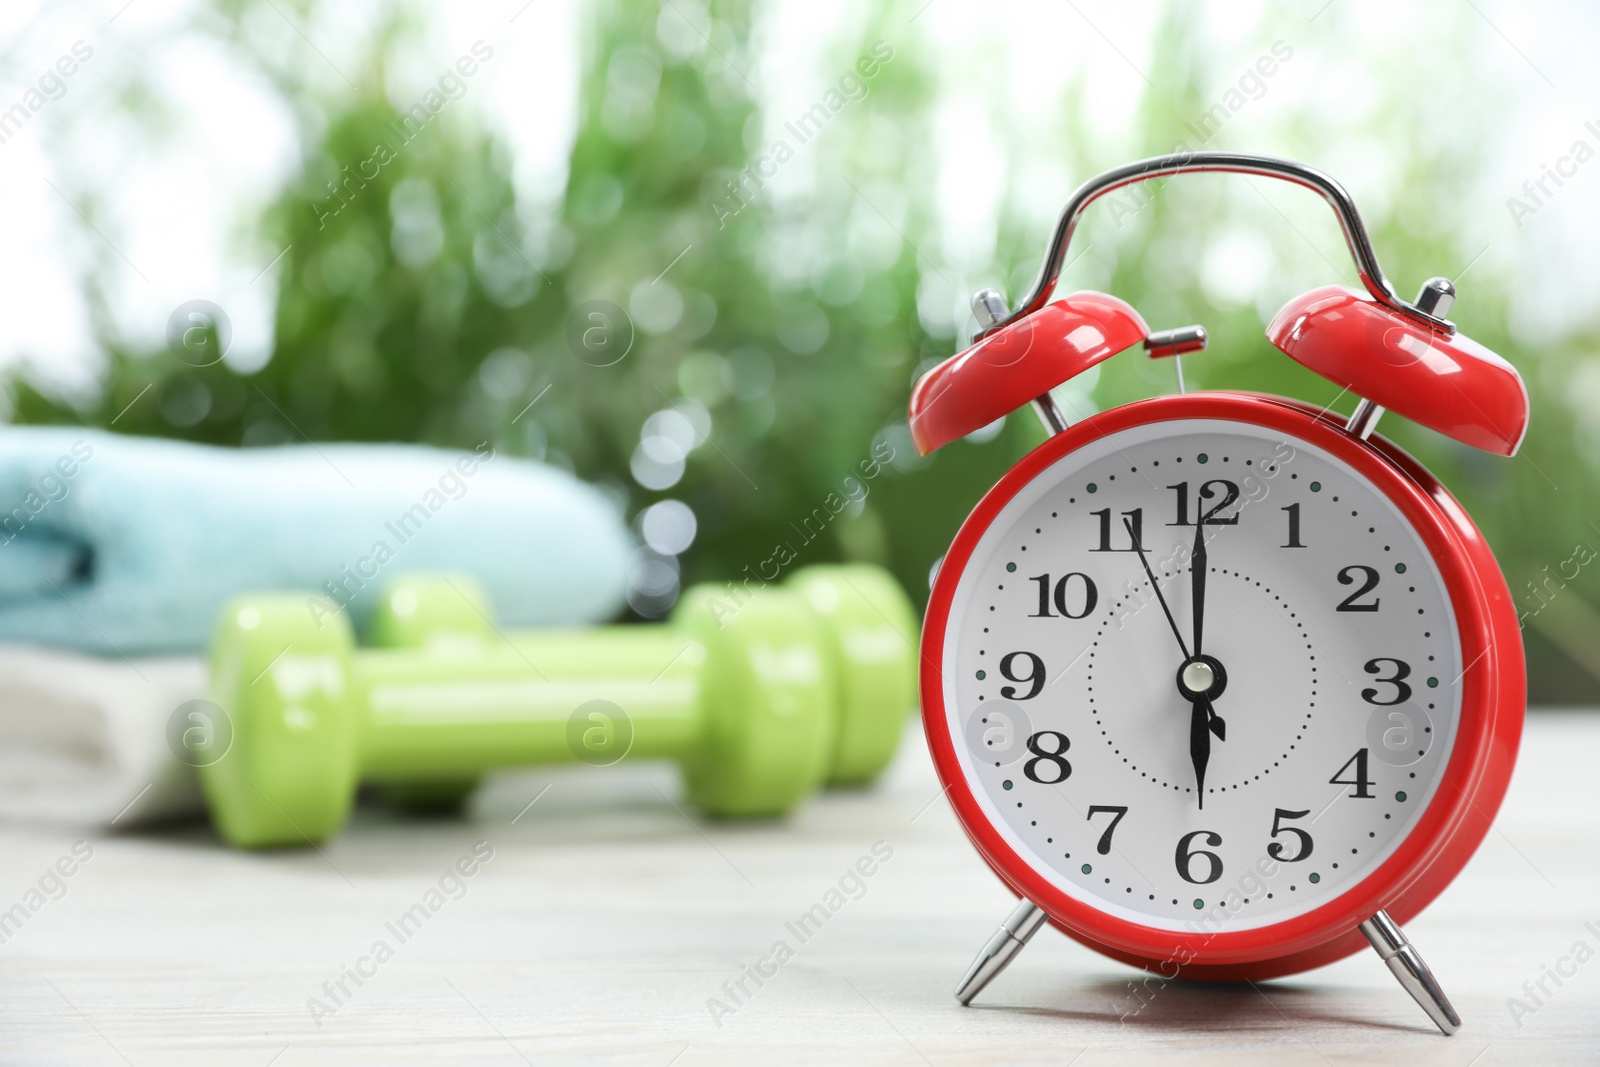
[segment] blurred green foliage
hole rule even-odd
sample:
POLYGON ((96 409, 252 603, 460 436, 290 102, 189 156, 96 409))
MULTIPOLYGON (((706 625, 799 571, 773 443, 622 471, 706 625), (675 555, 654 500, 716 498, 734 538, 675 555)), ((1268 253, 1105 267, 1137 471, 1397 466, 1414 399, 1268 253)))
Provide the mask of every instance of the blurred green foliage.
MULTIPOLYGON (((903 37, 908 15, 890 4, 832 44, 830 68, 859 78, 865 94, 804 142, 763 116, 751 61, 754 11, 749 0, 721 0, 695 25, 646 0, 611 0, 590 10, 576 133, 564 195, 552 210, 518 199, 506 147, 471 108, 448 102, 409 138, 383 88, 387 50, 416 29, 398 14, 371 40, 353 92, 299 106, 306 165, 259 227, 282 255, 272 360, 246 375, 224 363, 201 368, 106 340, 109 363, 100 394, 77 408, 24 378, 8 382, 17 422, 84 422, 123 430, 238 446, 306 440, 411 440, 468 448, 487 437, 503 449, 565 466, 625 497, 630 514, 666 497, 687 501, 699 519, 698 539, 681 561, 683 582, 732 579, 790 543, 803 563, 843 557, 884 562, 922 599, 930 569, 979 495, 1043 435, 1028 412, 925 460, 911 453, 903 405, 916 374, 961 346, 967 326, 918 314, 927 287, 1004 282, 1016 298, 1048 238, 1019 202, 1005 205, 991 271, 962 281, 925 255, 941 231, 932 200, 934 74, 903 37), (688 454, 680 480, 638 475, 642 435, 660 411, 678 412, 705 440, 688 454), (574 345, 598 299, 628 310, 627 320, 603 324, 634 343, 619 363, 599 367, 574 345), (867 497, 813 542, 798 532, 806 517, 891 448, 895 459, 866 484, 867 497), (813 158, 818 188, 779 200, 765 185, 778 141, 813 158)), ((1333 403, 1337 391, 1274 352, 1261 333, 1267 308, 1208 296, 1200 266, 1219 219, 1247 217, 1254 193, 1210 177, 1169 184, 1128 217, 1097 207, 1081 231, 1094 283, 1135 303, 1156 328, 1202 321, 1216 341, 1186 365, 1192 387, 1249 388, 1333 403)), ((1574 454, 1575 420, 1560 396, 1572 352, 1517 353, 1503 294, 1466 285, 1456 316, 1468 333, 1520 363, 1535 398, 1535 429, 1519 459, 1494 460, 1392 417, 1382 426, 1457 492, 1495 546, 1522 608, 1539 607, 1527 586, 1593 534, 1583 509, 1600 475, 1574 454)), ((1401 185, 1388 212, 1367 219, 1387 271, 1400 282, 1457 269, 1473 257, 1453 235, 1448 206, 1472 164, 1473 145, 1430 156, 1407 135, 1412 112, 1389 108, 1371 135, 1394 153, 1401 185)), ((1190 121, 1210 107, 1219 75, 1188 47, 1194 13, 1170 4, 1148 67, 1162 79, 1139 104, 1141 155, 1195 145, 1190 121)), ((1600 618, 1575 594, 1533 617, 1528 637, 1534 699, 1593 702, 1600 693, 1600 618)), ((1170 368, 1128 355, 1105 364, 1091 399, 1100 408, 1171 389, 1170 368)), ((1065 160, 1078 180, 1125 160, 1098 157, 1070 129, 1058 132, 1065 160)), ((1277 225, 1276 209, 1263 215, 1275 251, 1305 257, 1298 228, 1277 225)), ((237 35, 253 0, 229 0, 221 33, 237 35)), ((262 68, 291 101, 302 95, 293 69, 262 68)), ((1316 159, 1318 144, 1273 145, 1275 153, 1316 159)), ((1347 264, 1330 254, 1330 273, 1310 284, 1349 279, 1347 264)), ((1068 188, 1028 191, 1055 204, 1068 188)), ((1084 416, 1089 397, 1066 398, 1084 416)))

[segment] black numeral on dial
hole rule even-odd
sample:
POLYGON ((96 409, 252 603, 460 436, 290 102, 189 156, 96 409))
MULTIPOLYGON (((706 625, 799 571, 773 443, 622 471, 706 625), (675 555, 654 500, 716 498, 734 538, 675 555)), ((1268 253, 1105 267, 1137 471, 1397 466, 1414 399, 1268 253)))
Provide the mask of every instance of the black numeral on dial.
POLYGON ((1223 872, 1223 864, 1221 858, 1212 852, 1197 848, 1191 849, 1191 844, 1196 837, 1203 837, 1206 845, 1216 847, 1222 844, 1221 835, 1211 831, 1200 830, 1186 834, 1179 840, 1175 852, 1175 864, 1177 872, 1184 880, 1193 884, 1209 884, 1218 880, 1223 872), (1193 877, 1192 867, 1196 857, 1205 857, 1208 862, 1208 876, 1201 878, 1193 877))
POLYGON ((1279 509, 1287 513, 1288 526, 1287 543, 1279 547, 1288 548, 1302 548, 1306 547, 1300 540, 1301 523, 1300 512, 1301 504, 1295 503, 1279 509))
POLYGON ((1117 826, 1129 809, 1125 806, 1111 806, 1095 805, 1088 809, 1087 818, 1091 820, 1098 814, 1109 813, 1114 815, 1100 837, 1096 847, 1097 854, 1108 855, 1112 846, 1112 838, 1117 826))
POLYGON ((1023 772, 1028 779, 1041 784, 1054 785, 1066 780, 1072 773, 1071 763, 1063 756, 1070 747, 1070 742, 1066 735, 1056 731, 1040 731, 1030 736, 1026 742, 1026 748, 1035 755, 1024 763, 1023 772), (1053 769, 1050 778, 1040 777, 1039 770, 1040 764, 1049 764, 1053 769), (1053 749, 1045 749, 1045 739, 1053 739, 1053 749))
POLYGON ((1011 686, 1003 686, 1000 691, 1002 697, 1013 700, 1027 700, 1037 696, 1044 686, 1046 674, 1044 664, 1039 656, 1030 652, 1020 651, 1008 653, 1000 660, 1000 672, 1008 680, 1018 683, 1026 683, 1030 685, 1028 692, 1019 694, 1018 688, 1011 686), (1030 665, 1029 673, 1025 675, 1014 674, 1014 665, 1019 658, 1026 659, 1030 665))
POLYGON ((1350 785, 1355 787, 1354 792, 1346 795, 1352 798, 1371 799, 1376 795, 1370 791, 1374 783, 1368 775, 1368 748, 1362 747, 1329 780, 1329 784, 1350 785), (1340 777, 1354 766, 1354 778, 1340 777))
POLYGON ((1036 618, 1053 618, 1050 609, 1052 601, 1058 616, 1073 619, 1081 619, 1092 613, 1097 603, 1098 593, 1094 581, 1081 572, 1071 572, 1056 581, 1052 592, 1049 573, 1030 578, 1038 584, 1038 612, 1028 616, 1036 618), (1070 579, 1080 579, 1083 587, 1082 604, 1080 611, 1074 612, 1068 608, 1068 587, 1070 579))
POLYGON ((1379 574, 1376 569, 1363 565, 1352 565, 1341 568, 1337 575, 1340 585, 1351 585, 1361 582, 1360 586, 1337 606, 1337 611, 1374 612, 1379 610, 1380 599, 1374 596, 1370 603, 1357 602, 1364 596, 1375 589, 1379 582, 1379 574))
POLYGON ((1362 699, 1371 704, 1382 706, 1388 706, 1402 703, 1410 699, 1413 689, 1402 680, 1410 676, 1410 668, 1408 664, 1397 659, 1384 657, 1370 660, 1363 666, 1367 674, 1380 675, 1383 669, 1380 665, 1386 663, 1394 665, 1394 673, 1389 677, 1376 677, 1377 682, 1393 686, 1395 691, 1393 699, 1387 700, 1378 699, 1379 691, 1374 688, 1362 689, 1362 699))
MULTIPOLYGON (((1090 551, 1109 552, 1114 551, 1131 552, 1138 550, 1132 540, 1124 547, 1112 545, 1113 532, 1112 513, 1110 507, 1089 513, 1099 518, 1099 545, 1090 551)), ((1137 544, 1142 545, 1142 509, 1133 509, 1121 513, 1132 525, 1137 544)), ((1126 527, 1121 523, 1117 523, 1116 528, 1119 539, 1126 534, 1126 527)))
POLYGON ((1310 810, 1294 811, 1279 808, 1275 810, 1271 833, 1271 837, 1276 838, 1281 834, 1290 834, 1298 840, 1298 847, 1293 855, 1288 855, 1284 844, 1275 840, 1268 844, 1267 849, 1268 855, 1273 859, 1284 862, 1298 862, 1309 857, 1313 850, 1313 840, 1308 832, 1300 828, 1281 825, 1282 821, 1303 818, 1310 814, 1310 810))
MULTIPOLYGON (((1240 494, 1238 485, 1226 479, 1213 479, 1202 483, 1199 494, 1202 511, 1199 520, 1202 525, 1236 525, 1239 521, 1238 513, 1227 517, 1218 517, 1218 513, 1236 502, 1240 494), (1209 508, 1204 508, 1205 502, 1221 495, 1221 499, 1209 508)), ((1176 499, 1176 521, 1166 525, 1185 526, 1192 525, 1189 516, 1189 482, 1182 482, 1166 487, 1174 491, 1176 499)))

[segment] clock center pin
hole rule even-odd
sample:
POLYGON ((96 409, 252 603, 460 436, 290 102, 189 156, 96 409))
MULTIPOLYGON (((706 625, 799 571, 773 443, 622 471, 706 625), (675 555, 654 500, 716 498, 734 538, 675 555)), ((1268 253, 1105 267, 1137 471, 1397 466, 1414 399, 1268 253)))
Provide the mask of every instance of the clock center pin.
POLYGON ((1180 674, 1180 683, 1187 692, 1196 695, 1205 694, 1215 682, 1215 675, 1210 665, 1202 660, 1195 660, 1185 665, 1180 674))
POLYGON ((1215 700, 1222 695, 1228 685, 1228 673, 1221 662, 1209 654, 1190 657, 1179 668, 1176 675, 1176 682, 1180 693, 1186 700, 1194 701, 1203 697, 1215 700))

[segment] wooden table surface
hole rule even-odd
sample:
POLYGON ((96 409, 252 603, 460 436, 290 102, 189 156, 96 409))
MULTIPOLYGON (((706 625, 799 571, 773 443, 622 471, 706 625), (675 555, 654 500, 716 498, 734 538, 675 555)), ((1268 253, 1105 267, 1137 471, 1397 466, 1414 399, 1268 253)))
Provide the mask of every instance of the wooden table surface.
POLYGON ((325 849, 254 855, 225 850, 205 826, 87 837, 59 829, 0 827, 0 910, 20 901, 25 921, 0 927, 0 1063, 242 1065, 571 1062, 652 1065, 827 1063, 1439 1063, 1600 1063, 1600 960, 1585 958, 1535 1006, 1524 991, 1582 943, 1600 949, 1600 806, 1593 797, 1600 712, 1532 715, 1518 772, 1496 830, 1451 889, 1408 929, 1466 1021, 1456 1038, 1441 1038, 1372 954, 1258 989, 1172 983, 1142 1001, 1131 990, 1134 973, 1045 930, 970 1010, 956 1006, 950 989, 1013 902, 967 844, 937 788, 919 732, 913 730, 888 777, 872 791, 820 796, 786 823, 719 825, 685 815, 672 768, 644 766, 507 776, 489 783, 467 819, 416 821, 368 810, 325 849), (803 943, 785 926, 820 901, 876 842, 893 854, 803 943), (782 938, 794 955, 737 1004, 725 991, 782 938), (1510 997, 1534 1009, 1514 1018, 1510 997), (460 860, 472 877, 447 874, 460 860))

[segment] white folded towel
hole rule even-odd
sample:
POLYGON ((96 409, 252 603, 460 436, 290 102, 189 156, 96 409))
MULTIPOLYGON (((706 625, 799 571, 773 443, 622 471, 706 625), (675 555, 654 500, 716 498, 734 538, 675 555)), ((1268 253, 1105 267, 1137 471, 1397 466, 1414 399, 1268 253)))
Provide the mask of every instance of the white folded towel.
POLYGON ((194 769, 179 759, 167 741, 169 720, 182 704, 206 695, 206 665, 200 656, 112 659, 22 645, 0 645, 0 819, 122 827, 203 811, 203 801, 194 769))

